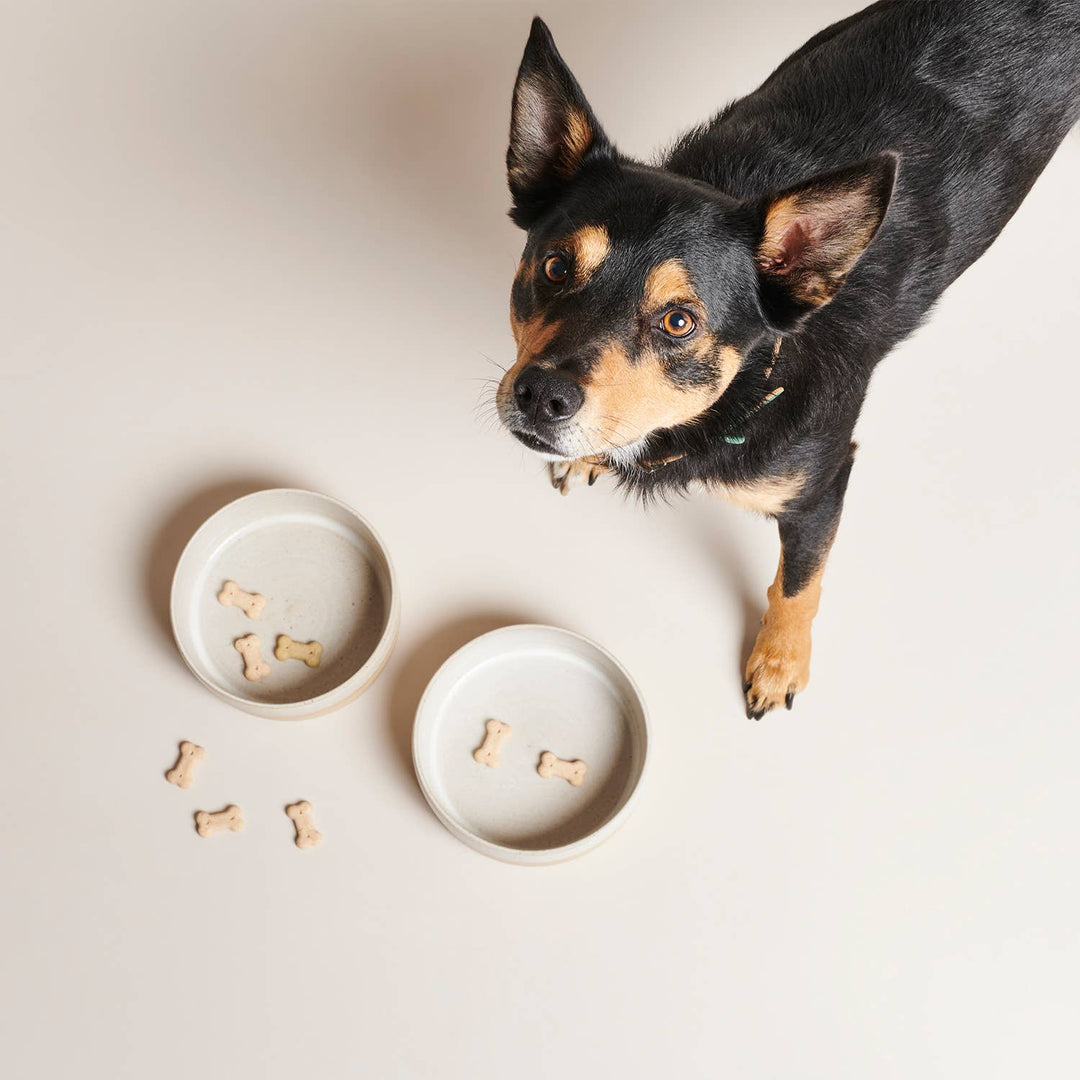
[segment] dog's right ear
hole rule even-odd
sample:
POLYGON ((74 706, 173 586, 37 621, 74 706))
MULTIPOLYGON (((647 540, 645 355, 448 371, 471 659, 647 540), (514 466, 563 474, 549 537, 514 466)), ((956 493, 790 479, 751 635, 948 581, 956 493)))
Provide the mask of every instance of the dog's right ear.
POLYGON ((579 85, 560 55, 545 23, 538 16, 533 21, 530 35, 519 70, 513 97, 509 148, 507 154, 508 181, 513 201, 510 217, 522 228, 529 228, 556 202, 567 185, 588 162, 601 158, 614 159, 614 150, 598 124, 579 85))

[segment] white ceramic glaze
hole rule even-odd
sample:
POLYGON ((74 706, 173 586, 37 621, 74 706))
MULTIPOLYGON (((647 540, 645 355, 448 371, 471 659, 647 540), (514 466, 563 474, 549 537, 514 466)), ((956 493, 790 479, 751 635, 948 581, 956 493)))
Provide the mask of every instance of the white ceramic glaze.
POLYGON ((646 709, 638 689, 622 665, 599 645, 571 632, 549 626, 521 625, 499 629, 473 640, 450 657, 431 680, 418 707, 413 734, 413 760, 420 786, 435 815, 456 838, 485 855, 523 865, 547 864, 572 858, 596 847, 623 823, 635 803, 646 763, 648 737, 646 709), (588 763, 586 781, 579 789, 558 778, 540 778, 536 767, 544 750, 588 763), (477 763, 472 755, 483 739, 488 718, 510 724, 513 734, 504 742, 496 769, 477 763))
POLYGON ((350 507, 325 495, 294 489, 269 489, 240 498, 215 513, 197 531, 182 553, 173 579, 171 609, 173 631, 181 655, 195 676, 211 691, 244 711, 266 717, 299 719, 321 714, 345 704, 367 688, 388 660, 399 628, 399 602, 392 563, 374 528, 350 507), (256 682, 247 681, 233 641, 249 633, 257 633, 272 674, 256 682), (300 641, 319 640, 324 646, 321 665, 314 669, 297 660, 277 661, 272 653, 279 633, 300 641), (260 619, 249 619, 239 608, 222 606, 216 598, 225 580, 268 598, 260 619))

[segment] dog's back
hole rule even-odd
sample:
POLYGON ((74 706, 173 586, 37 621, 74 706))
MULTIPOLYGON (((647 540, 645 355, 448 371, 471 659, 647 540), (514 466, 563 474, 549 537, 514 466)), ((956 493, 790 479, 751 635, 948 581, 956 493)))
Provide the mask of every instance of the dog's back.
POLYGON ((969 0, 885 0, 819 33, 783 63, 756 92, 726 108, 715 120, 682 139, 665 162, 674 171, 705 180, 740 199, 787 186, 805 177, 892 149, 901 155, 900 179, 891 215, 877 248, 887 248, 889 232, 904 242, 915 263, 913 276, 929 290, 928 303, 987 248, 1018 206, 1080 113, 1080 0, 969 0))

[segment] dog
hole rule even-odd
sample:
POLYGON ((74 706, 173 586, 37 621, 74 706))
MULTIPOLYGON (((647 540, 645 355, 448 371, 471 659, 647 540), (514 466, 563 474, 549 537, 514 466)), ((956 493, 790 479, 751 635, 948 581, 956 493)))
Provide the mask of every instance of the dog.
POLYGON ((852 435, 874 366, 917 327, 949 284, 990 247, 1080 114, 1080 3, 1076 0, 883 0, 819 33, 781 64, 760 88, 681 137, 655 166, 622 156, 604 132, 543 21, 535 18, 514 87, 507 164, 512 220, 528 233, 511 292, 511 322, 518 353, 495 393, 499 418, 520 442, 549 461, 552 483, 563 492, 606 473, 645 498, 701 485, 778 522, 781 553, 760 632, 745 668, 745 711, 753 720, 794 699, 810 679, 811 628, 855 453, 852 435))

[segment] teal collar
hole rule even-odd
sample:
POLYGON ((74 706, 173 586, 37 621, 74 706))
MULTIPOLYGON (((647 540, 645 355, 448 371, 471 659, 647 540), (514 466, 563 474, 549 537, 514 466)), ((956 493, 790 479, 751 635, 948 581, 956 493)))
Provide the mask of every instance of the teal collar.
MULTIPOLYGON (((742 422, 744 424, 753 416, 762 409, 771 403, 784 392, 784 387, 781 386, 770 392, 755 406, 744 415, 742 422)), ((724 442, 730 445, 740 445, 746 442, 745 434, 725 434, 723 437, 724 442)))

